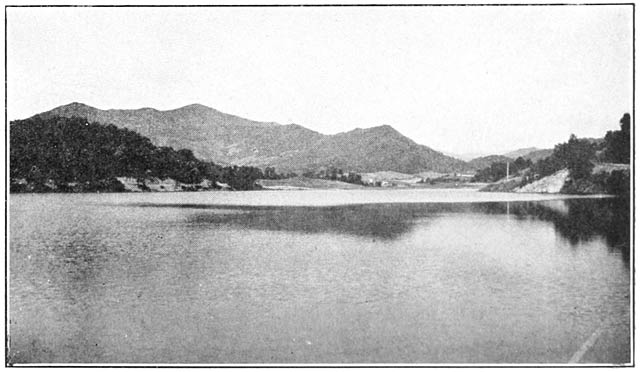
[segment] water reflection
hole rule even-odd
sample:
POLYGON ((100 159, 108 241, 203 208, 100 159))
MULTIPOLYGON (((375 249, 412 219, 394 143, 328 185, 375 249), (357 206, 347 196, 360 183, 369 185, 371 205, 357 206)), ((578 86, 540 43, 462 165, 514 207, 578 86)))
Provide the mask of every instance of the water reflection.
POLYGON ((258 230, 277 231, 288 231, 308 233, 325 233, 330 232, 382 239, 396 239, 410 231, 416 220, 431 215, 429 209, 420 208, 410 205, 361 205, 359 206, 322 207, 268 207, 242 208, 243 213, 197 213, 188 217, 188 222, 195 225, 210 225, 215 226, 230 225, 237 228, 258 230))
POLYGON ((630 204, 620 200, 552 200, 535 202, 387 204, 310 207, 257 207, 202 204, 109 204, 96 197, 96 202, 71 205, 64 197, 51 198, 45 210, 38 195, 12 203, 10 259, 10 362, 228 363, 235 362, 355 362, 497 363, 566 362, 597 329, 605 330, 584 362, 624 362, 629 360, 629 272, 628 268, 630 204))
POLYGON ((179 205, 163 204, 150 204, 138 205, 145 207, 171 207, 201 209, 196 213, 190 214, 187 218, 188 223, 200 227, 209 225, 213 227, 230 226, 241 229, 276 231, 287 231, 309 233, 338 233, 378 239, 394 240, 411 231, 418 221, 423 224, 447 214, 470 213, 496 215, 506 215, 517 220, 538 220, 552 223, 557 233, 573 246, 599 238, 603 238, 610 249, 619 250, 628 263, 629 258, 630 240, 630 205, 628 199, 606 198, 604 199, 576 199, 541 201, 475 203, 377 204, 319 207, 254 207, 244 206, 183 204, 179 205))
POLYGON ((630 247, 630 204, 628 199, 620 198, 608 198, 606 199, 575 199, 538 202, 502 203, 493 203, 475 206, 484 213, 497 214, 508 213, 518 219, 525 220, 536 220, 552 222, 557 233, 573 246, 600 238, 604 239, 609 249, 620 251, 624 259, 628 264, 630 247))

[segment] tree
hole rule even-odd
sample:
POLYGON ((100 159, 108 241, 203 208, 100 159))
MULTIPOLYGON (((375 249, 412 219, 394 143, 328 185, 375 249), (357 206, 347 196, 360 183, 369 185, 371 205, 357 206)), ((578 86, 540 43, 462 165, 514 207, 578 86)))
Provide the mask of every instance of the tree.
POLYGON ((331 167, 330 170, 330 174, 329 179, 331 180, 335 180, 337 179, 338 171, 335 167, 331 167))
POLYGON ((620 120, 620 124, 621 130, 615 131, 608 131, 605 137, 605 141, 604 160, 608 162, 630 164, 630 115, 626 112, 620 120))
POLYGON ((583 139, 579 139, 572 133, 568 142, 562 144, 556 145, 553 155, 560 160, 560 164, 569 169, 571 177, 574 179, 581 179, 589 177, 594 166, 592 161, 595 157, 595 146, 587 140, 583 139))
POLYGON ((522 157, 518 157, 512 164, 514 171, 519 171, 527 168, 531 166, 532 164, 531 160, 529 159, 525 159, 522 157))
POLYGON ((279 178, 277 173, 276 172, 275 167, 266 167, 264 170, 264 178, 267 179, 277 179, 279 178))

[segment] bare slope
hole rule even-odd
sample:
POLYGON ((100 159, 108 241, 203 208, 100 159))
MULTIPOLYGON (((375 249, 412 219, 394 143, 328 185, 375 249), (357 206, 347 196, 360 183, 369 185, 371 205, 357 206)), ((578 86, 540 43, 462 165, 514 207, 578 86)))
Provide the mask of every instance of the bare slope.
POLYGON ((41 114, 41 116, 78 116, 102 123, 110 123, 119 127, 131 129, 151 139, 155 145, 191 149, 197 157, 223 164, 251 165, 260 167, 273 166, 279 171, 295 171, 314 170, 324 166, 334 166, 353 171, 366 172, 388 170, 406 173, 415 173, 423 171, 460 171, 468 168, 465 162, 445 155, 426 146, 420 145, 388 126, 360 129, 334 135, 325 135, 295 124, 285 125, 274 123, 253 121, 221 112, 205 106, 196 104, 162 112, 151 108, 132 110, 101 110, 79 103, 72 103, 41 114))
POLYGON ((569 176, 569 170, 563 169, 551 175, 523 186, 515 189, 514 191, 520 193, 560 193, 563 187, 569 176))

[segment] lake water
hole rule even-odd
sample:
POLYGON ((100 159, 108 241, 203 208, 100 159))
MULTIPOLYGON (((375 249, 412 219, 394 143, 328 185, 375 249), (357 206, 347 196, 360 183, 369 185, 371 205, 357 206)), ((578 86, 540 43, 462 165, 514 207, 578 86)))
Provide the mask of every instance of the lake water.
POLYGON ((469 190, 327 190, 323 191, 232 192, 128 194, 26 194, 10 196, 9 307, 9 362, 14 363, 408 363, 630 363, 630 264, 628 204, 615 198, 559 199, 554 196, 477 193, 469 190))

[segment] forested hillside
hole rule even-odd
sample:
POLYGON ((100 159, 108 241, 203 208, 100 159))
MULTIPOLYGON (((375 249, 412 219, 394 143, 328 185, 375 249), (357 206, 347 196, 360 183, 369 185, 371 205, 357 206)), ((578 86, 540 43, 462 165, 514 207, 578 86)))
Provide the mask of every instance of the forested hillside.
POLYGON ((69 118, 50 116, 10 122, 10 169, 11 191, 122 191, 122 186, 115 178, 120 177, 173 179, 182 183, 196 185, 207 179, 213 184, 217 181, 227 183, 233 188, 245 190, 254 188, 255 180, 263 177, 261 170, 254 167, 225 167, 197 159, 189 149, 174 150, 170 147, 157 147, 147 138, 131 130, 119 128, 114 125, 105 125, 89 121, 85 118, 75 117, 69 118))

